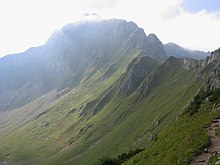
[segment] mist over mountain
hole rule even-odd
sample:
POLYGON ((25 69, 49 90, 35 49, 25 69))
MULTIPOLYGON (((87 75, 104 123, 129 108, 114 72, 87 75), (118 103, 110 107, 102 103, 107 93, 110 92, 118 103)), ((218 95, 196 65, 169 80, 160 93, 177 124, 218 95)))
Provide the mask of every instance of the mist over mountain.
POLYGON ((0 74, 2 78, 0 81, 1 86, 0 89, 1 92, 0 99, 3 104, 1 104, 1 110, 5 110, 19 107, 40 96, 54 89, 60 91, 66 88, 71 88, 78 85, 82 82, 93 76, 97 71, 118 58, 124 58, 118 56, 124 56, 123 51, 130 51, 135 48, 153 58, 166 59, 166 54, 161 42, 155 37, 147 37, 142 29, 138 28, 136 24, 132 22, 127 22, 123 20, 114 20, 93 22, 85 22, 67 25, 60 30, 55 32, 48 40, 46 44, 40 47, 31 48, 23 53, 12 55, 5 57, 0 60, 0 74))
POLYGON ((219 107, 220 97, 219 91, 220 83, 219 71, 220 57, 219 49, 211 53, 185 49, 173 43, 163 44, 155 34, 146 35, 143 29, 139 27, 133 22, 116 19, 80 22, 66 25, 61 30, 54 32, 45 44, 39 47, 33 47, 22 53, 6 56, 0 59, 0 164, 97 164, 103 164, 107 163, 114 164, 189 164, 209 143, 209 137, 204 128, 215 119, 220 117, 219 107))

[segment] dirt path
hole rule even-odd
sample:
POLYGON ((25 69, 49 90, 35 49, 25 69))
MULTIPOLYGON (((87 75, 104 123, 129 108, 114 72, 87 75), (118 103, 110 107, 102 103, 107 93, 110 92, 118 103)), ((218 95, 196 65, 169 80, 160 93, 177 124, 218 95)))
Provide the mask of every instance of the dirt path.
MULTIPOLYGON (((208 165, 210 158, 215 155, 220 154, 220 137, 216 136, 215 132, 219 127, 220 129, 220 119, 215 119, 208 128, 208 134, 210 137, 210 146, 204 150, 204 152, 195 157, 195 158, 191 164, 192 165, 208 165)), ((220 165, 220 160, 219 163, 220 165)), ((217 161, 216 163, 218 164, 217 161)))

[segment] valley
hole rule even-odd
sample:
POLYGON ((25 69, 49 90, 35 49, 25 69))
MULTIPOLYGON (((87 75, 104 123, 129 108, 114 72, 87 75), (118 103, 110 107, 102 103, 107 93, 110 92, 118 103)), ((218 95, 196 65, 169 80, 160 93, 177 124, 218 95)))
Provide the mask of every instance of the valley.
POLYGON ((143 29, 138 27, 135 23, 117 19, 99 21, 86 21, 81 23, 69 24, 53 34, 43 46, 31 48, 25 52, 0 58, 0 164, 32 164, 47 165, 74 164, 78 165, 105 164, 99 160, 113 159, 123 154, 140 149, 137 153, 117 164, 189 164, 203 150, 208 146, 210 139, 207 129, 213 120, 220 117, 219 104, 219 91, 220 85, 219 76, 220 54, 219 49, 211 53, 199 51, 189 51, 174 44, 163 44, 155 34, 146 35, 143 29))

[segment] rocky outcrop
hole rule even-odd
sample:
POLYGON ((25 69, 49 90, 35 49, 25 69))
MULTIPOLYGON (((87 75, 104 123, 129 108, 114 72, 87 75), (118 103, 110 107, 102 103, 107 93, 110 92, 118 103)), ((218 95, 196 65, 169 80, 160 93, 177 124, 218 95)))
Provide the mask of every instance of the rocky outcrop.
POLYGON ((158 65, 156 61, 147 56, 140 56, 136 58, 128 65, 128 66, 125 73, 120 79, 116 88, 116 93, 119 95, 125 94, 129 94, 135 91, 139 86, 144 79, 151 73, 153 69, 155 69, 158 65))
POLYGON ((216 50, 217 51, 212 52, 210 56, 206 58, 202 64, 203 69, 204 68, 211 64, 215 64, 215 65, 219 63, 220 63, 220 48, 216 50))
POLYGON ((138 28, 130 35, 126 43, 126 47, 131 48, 135 48, 140 50, 148 56, 152 58, 156 59, 160 61, 165 61, 167 58, 167 56, 164 48, 162 43, 157 37, 155 34, 150 34, 147 36, 142 28, 138 28))
POLYGON ((149 55, 153 58, 157 58, 164 61, 165 60, 167 59, 167 56, 164 48, 162 43, 157 37, 155 34, 149 34, 147 37, 146 48, 149 55))
POLYGON ((200 62, 197 60, 196 60, 189 58, 183 58, 182 60, 182 64, 183 68, 187 70, 196 69, 198 66, 200 62))
POLYGON ((195 69, 199 66, 200 62, 200 61, 194 59, 188 58, 180 58, 172 57, 172 56, 165 62, 165 66, 166 65, 170 67, 181 67, 186 70, 190 70, 195 69))
POLYGON ((211 56, 206 58, 206 59, 202 64, 202 69, 201 73, 209 75, 208 76, 208 77, 203 86, 203 87, 200 89, 205 91, 210 90, 212 90, 220 88, 220 49, 217 50, 213 52, 212 52, 211 56))
POLYGON ((129 37, 126 43, 126 47, 131 48, 135 48, 145 50, 147 45, 147 38, 145 33, 143 29, 141 28, 139 28, 135 30, 129 37))
POLYGON ((191 70, 195 71, 199 65, 199 61, 197 60, 186 58, 181 58, 169 57, 165 62, 158 67, 145 78, 139 86, 137 90, 136 89, 136 94, 134 100, 134 102, 142 100, 142 98, 143 98, 149 95, 149 94, 158 83, 163 79, 163 75, 165 75, 169 72, 173 72, 172 73, 179 69, 186 70, 191 70))

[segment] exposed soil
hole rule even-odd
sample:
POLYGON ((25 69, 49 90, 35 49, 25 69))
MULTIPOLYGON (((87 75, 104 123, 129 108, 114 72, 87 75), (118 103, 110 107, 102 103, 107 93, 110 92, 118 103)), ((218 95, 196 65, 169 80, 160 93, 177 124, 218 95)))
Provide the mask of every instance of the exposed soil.
POLYGON ((208 134, 210 137, 210 144, 208 148, 205 148, 203 152, 194 158, 193 163, 192 161, 191 165, 208 165, 210 158, 215 155, 220 154, 220 136, 219 138, 216 134, 216 131, 219 127, 220 129, 220 119, 215 119, 208 128, 208 134))

